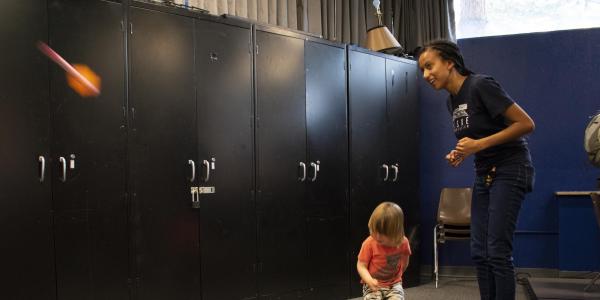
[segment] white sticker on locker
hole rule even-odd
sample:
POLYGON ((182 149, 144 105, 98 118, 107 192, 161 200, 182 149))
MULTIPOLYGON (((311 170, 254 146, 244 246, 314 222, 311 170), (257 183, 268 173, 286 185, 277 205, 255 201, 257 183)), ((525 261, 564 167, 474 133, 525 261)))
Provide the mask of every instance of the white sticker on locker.
POLYGON ((200 186, 202 187, 198 187, 198 193, 201 194, 211 194, 216 192, 215 187, 213 186, 209 187, 209 186, 204 187, 200 186))
POLYGON ((70 169, 74 169, 75 167, 75 161, 74 159, 70 159, 69 169, 70 167, 70 169))
POLYGON ((215 162, 213 162, 215 161, 211 162, 211 169, 214 170, 215 170, 215 162))

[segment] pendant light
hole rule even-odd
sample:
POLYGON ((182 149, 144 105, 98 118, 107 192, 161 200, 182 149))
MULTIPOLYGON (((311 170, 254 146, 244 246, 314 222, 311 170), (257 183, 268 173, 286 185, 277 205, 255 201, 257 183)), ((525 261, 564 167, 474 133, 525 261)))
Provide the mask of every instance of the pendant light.
POLYGON ((371 50, 374 51, 389 53, 394 53, 400 51, 402 51, 402 47, 389 30, 382 22, 382 17, 383 15, 380 8, 380 0, 374 0, 373 5, 376 9, 376 15, 378 18, 378 25, 372 28, 367 31, 367 43, 366 47, 371 50))

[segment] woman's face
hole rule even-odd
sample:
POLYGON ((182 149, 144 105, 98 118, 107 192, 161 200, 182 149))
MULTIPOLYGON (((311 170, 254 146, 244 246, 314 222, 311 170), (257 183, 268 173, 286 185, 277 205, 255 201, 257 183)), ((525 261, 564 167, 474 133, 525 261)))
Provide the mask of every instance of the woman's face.
POLYGON ((436 50, 429 49, 422 53, 419 57, 419 67, 423 73, 423 77, 434 89, 438 90, 447 87, 449 78, 454 64, 450 61, 442 59, 439 54, 436 50))

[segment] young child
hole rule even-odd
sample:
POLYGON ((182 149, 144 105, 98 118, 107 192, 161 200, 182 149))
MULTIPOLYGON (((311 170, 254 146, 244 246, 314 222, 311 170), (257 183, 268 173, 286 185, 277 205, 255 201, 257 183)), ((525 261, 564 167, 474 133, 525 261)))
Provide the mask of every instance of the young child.
POLYGON ((402 209, 396 204, 391 202, 383 202, 375 208, 369 220, 368 224, 370 235, 363 243, 358 257, 357 268, 359 274, 363 285, 363 296, 365 300, 385 299, 404 300, 404 291, 402 285, 402 275, 408 265, 411 252, 408 239, 404 236, 404 217, 402 209))

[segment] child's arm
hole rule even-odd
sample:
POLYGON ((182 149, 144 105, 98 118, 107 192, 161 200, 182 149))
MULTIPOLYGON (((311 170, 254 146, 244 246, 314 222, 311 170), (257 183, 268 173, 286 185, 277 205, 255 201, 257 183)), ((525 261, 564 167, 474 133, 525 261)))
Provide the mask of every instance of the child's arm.
POLYGON ((408 255, 403 255, 401 259, 402 259, 402 264, 403 268, 402 272, 404 273, 406 270, 409 264, 409 260, 410 256, 408 255))
POLYGON ((379 287, 378 285, 378 281, 371 276, 367 268, 367 264, 358 260, 357 261, 357 270, 362 280, 369 286, 372 291, 377 291, 379 287))

